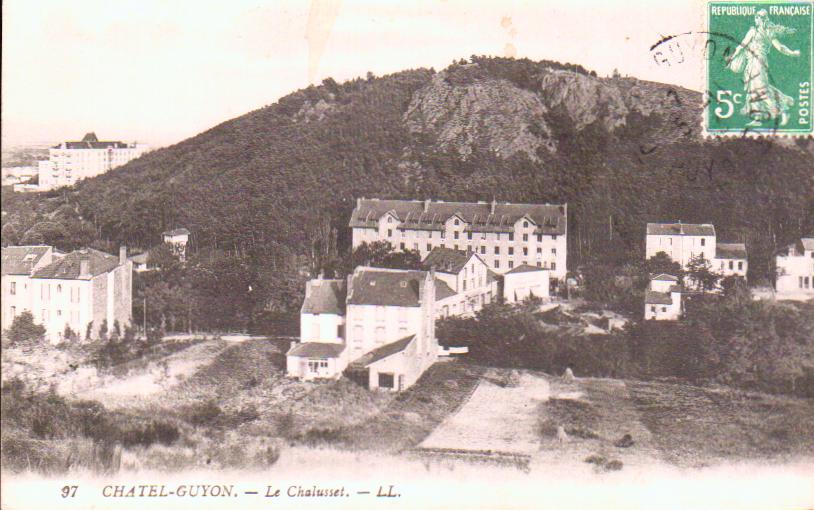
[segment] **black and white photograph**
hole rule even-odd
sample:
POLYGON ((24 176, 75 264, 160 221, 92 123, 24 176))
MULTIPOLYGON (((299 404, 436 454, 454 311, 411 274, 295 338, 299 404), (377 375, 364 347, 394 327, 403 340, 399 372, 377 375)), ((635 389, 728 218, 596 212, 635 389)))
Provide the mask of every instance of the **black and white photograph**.
POLYGON ((0 433, 0 506, 4 510, 155 509, 654 509, 801 510, 814 508, 814 139, 812 135, 812 1, 388 0, 5 0, 2 5, 2 374, 0 433))

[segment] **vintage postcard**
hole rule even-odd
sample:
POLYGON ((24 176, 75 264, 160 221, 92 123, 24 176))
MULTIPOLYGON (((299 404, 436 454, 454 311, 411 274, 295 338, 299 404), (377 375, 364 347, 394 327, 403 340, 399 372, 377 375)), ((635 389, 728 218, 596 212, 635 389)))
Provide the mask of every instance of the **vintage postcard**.
POLYGON ((0 393, 0 508, 5 509, 558 509, 813 509, 814 503, 814 149, 812 102, 812 1, 239 0, 6 0, 2 20, 2 385, 0 393))

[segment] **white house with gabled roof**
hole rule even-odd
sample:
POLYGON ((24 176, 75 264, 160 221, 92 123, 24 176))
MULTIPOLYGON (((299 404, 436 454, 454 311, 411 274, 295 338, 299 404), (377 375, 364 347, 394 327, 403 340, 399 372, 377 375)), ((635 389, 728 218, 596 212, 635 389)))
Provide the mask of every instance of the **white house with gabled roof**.
POLYGON ((287 371, 289 376, 307 379, 339 377, 345 371, 370 388, 382 388, 396 391, 409 387, 437 358, 439 348, 435 335, 435 322, 439 306, 447 305, 456 294, 444 281, 436 277, 435 271, 403 270, 366 267, 357 267, 347 280, 312 280, 307 284, 306 296, 301 312, 301 341, 292 345, 287 354, 287 371))
POLYGON ((682 296, 683 290, 676 276, 665 274, 660 274, 651 278, 649 287, 645 292, 645 305, 644 316, 645 320, 678 320, 683 314, 683 307, 682 296))
POLYGON ((7 266, 15 278, 9 281, 8 293, 14 296, 6 305, 6 286, 4 281, 3 324, 10 323, 16 315, 26 310, 31 312, 35 322, 45 327, 47 339, 54 343, 65 340, 64 334, 67 327, 79 338, 85 338, 89 332, 91 338, 97 338, 103 325, 107 325, 108 332, 112 332, 116 323, 121 331, 132 322, 132 262, 127 259, 125 246, 120 248, 119 257, 89 248, 76 250, 67 254, 61 254, 49 247, 3 247, 4 277, 7 266), (34 255, 33 259, 28 263, 29 255, 34 255), (15 284, 12 288, 11 282, 23 282, 15 284), (14 263, 22 254, 23 258, 14 263))
POLYGON ((706 260, 712 262, 716 255, 716 235, 714 226, 710 224, 690 224, 678 222, 679 223, 648 223, 646 235, 646 251, 645 258, 649 259, 655 256, 660 252, 664 252, 674 261, 679 263, 686 269, 691 260, 699 255, 703 255, 706 260))
POLYGON ((433 249, 422 262, 422 266, 426 270, 434 269, 436 278, 446 283, 456 295, 448 299, 438 310, 439 317, 445 317, 453 315, 470 315, 476 312, 495 299, 499 292, 497 275, 493 273, 479 255, 475 253, 438 247, 433 249))

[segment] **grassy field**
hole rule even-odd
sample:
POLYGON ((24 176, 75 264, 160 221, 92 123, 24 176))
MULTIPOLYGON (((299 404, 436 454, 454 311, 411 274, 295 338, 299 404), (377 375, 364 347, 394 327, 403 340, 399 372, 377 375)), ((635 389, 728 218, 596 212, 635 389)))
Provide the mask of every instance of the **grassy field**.
POLYGON ((570 456, 591 459, 601 467, 607 462, 618 461, 623 465, 659 462, 681 467, 697 468, 733 461, 763 461, 777 463, 814 458, 814 403, 809 400, 741 391, 728 388, 704 388, 682 384, 586 378, 568 382, 552 377, 552 398, 539 407, 541 441, 545 449, 568 451, 570 456), (560 444, 556 437, 556 426, 563 426, 569 437, 566 445, 560 444))

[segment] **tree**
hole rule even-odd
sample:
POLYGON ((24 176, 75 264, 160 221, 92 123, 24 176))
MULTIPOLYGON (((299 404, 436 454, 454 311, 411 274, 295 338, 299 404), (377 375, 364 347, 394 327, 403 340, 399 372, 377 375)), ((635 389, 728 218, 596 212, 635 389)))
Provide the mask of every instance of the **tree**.
POLYGON ((741 306, 747 303, 751 300, 751 294, 745 279, 736 275, 730 275, 723 278, 720 283, 725 298, 731 301, 737 306, 741 306))
POLYGON ((69 324, 66 323, 65 328, 63 332, 63 340, 68 341, 74 340, 78 337, 77 333, 72 330, 69 325, 69 324))
POLYGON ((391 244, 387 241, 376 241, 372 243, 363 243, 357 247, 345 261, 342 265, 344 270, 339 272, 334 272, 334 277, 340 277, 352 273, 355 268, 359 266, 366 266, 396 269, 409 269, 416 270, 421 269, 421 258, 419 250, 394 250, 391 244))
POLYGON ((46 327, 35 323, 33 316, 27 309, 15 317, 12 323, 5 333, 9 340, 11 345, 18 344, 30 343, 39 341, 43 339, 46 333, 46 327))
POLYGON ((689 279, 696 288, 699 288, 703 292, 716 288, 718 283, 721 279, 721 275, 712 271, 710 261, 705 259, 703 253, 691 258, 688 264, 686 273, 689 279))
POLYGON ((661 274, 666 274, 678 277, 680 281, 684 275, 684 271, 680 263, 675 261, 666 253, 662 251, 646 260, 643 268, 647 273, 649 277, 655 276, 661 274))

